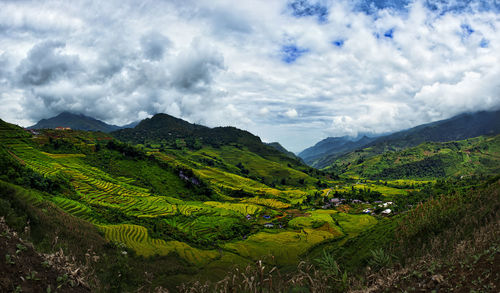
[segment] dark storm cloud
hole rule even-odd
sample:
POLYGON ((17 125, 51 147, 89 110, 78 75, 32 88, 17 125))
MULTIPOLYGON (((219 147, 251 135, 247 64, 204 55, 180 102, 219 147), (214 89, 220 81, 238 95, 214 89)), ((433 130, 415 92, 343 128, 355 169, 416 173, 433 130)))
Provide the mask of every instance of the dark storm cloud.
POLYGON ((145 57, 150 60, 158 60, 162 59, 166 49, 171 46, 171 42, 168 38, 161 34, 157 32, 151 32, 141 37, 141 46, 145 57))
POLYGON ((65 43, 57 41, 52 41, 48 40, 36 45, 30 50, 26 59, 22 60, 17 70, 18 75, 22 84, 30 86, 38 86, 46 84, 56 79, 65 77, 67 78, 80 69, 80 65, 78 56, 66 55, 59 52, 57 49, 64 48, 65 43))
POLYGON ((178 58, 178 62, 173 70, 172 75, 174 78, 172 83, 175 87, 185 91, 197 91, 202 90, 208 86, 212 81, 215 73, 224 68, 224 61, 223 56, 208 45, 198 40, 195 40, 187 51, 180 54, 178 58))

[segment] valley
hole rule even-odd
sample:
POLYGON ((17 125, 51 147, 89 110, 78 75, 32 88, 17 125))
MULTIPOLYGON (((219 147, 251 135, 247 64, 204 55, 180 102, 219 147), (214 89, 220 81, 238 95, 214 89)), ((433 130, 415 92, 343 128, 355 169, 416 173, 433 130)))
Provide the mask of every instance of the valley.
MULTIPOLYGON (((349 253, 358 241, 380 229, 390 232, 395 222, 415 206, 437 194, 465 190, 481 181, 476 176, 488 177, 498 173, 500 164, 499 136, 479 137, 462 141, 443 143, 427 143, 398 152, 390 152, 363 159, 365 152, 356 152, 358 163, 354 164, 338 161, 335 172, 310 168, 297 159, 262 143, 257 137, 236 129, 228 129, 229 135, 222 129, 207 129, 162 115, 140 123, 138 129, 120 130, 117 136, 135 143, 124 143, 105 133, 76 130, 26 130, 4 122, 0 126, 0 152, 4 166, 1 179, 25 187, 26 201, 36 206, 49 204, 65 213, 94 226, 103 239, 124 255, 145 263, 168 257, 184 264, 184 270, 168 272, 154 283, 174 291, 180 285, 195 280, 216 282, 235 268, 243 269, 259 261, 285 271, 294 271, 300 261, 312 262, 326 252, 349 253), (444 166, 433 166, 435 156, 448 163, 444 166), (176 137, 171 138, 173 131, 169 121, 177 125, 176 137), (457 178, 455 183, 447 183, 444 178, 457 178), (211 134, 196 135, 200 129, 211 134), (153 121, 154 129, 146 124, 153 121)), ((359 251, 367 259, 373 246, 367 242, 359 251)), ((351 261, 342 260, 345 267, 352 267, 364 258, 351 261)), ((135 286, 126 282, 120 286, 135 286)))

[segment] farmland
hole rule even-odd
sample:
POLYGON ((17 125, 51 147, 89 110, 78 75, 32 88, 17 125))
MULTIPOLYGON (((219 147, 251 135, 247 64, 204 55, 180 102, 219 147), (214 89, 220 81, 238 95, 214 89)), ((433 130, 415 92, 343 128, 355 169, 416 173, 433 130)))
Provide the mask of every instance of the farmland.
MULTIPOLYGON (((266 150, 259 154, 242 145, 232 144, 219 146, 203 145, 193 149, 182 145, 168 148, 153 144, 136 146, 123 143, 98 132, 42 130, 36 135, 4 122, 0 128, 0 152, 3 166, 2 181, 9 181, 36 191, 24 199, 31 203, 52 205, 61 212, 94 227, 110 247, 127 263, 135 262, 144 264, 164 261, 183 268, 169 271, 159 283, 172 287, 193 279, 217 281, 225 276, 234 267, 241 269, 258 261, 290 272, 302 261, 315 263, 327 251, 332 251, 349 269, 355 263, 364 263, 370 256, 370 246, 362 243, 366 238, 375 243, 386 243, 393 235, 397 219, 415 205, 443 193, 464 192, 477 184, 472 177, 461 178, 451 182, 430 178, 366 178, 355 172, 357 166, 334 180, 327 173, 302 166, 297 162, 266 150), (347 256, 354 260, 345 262, 347 256)), ((496 158, 496 136, 463 142, 457 145, 496 158)), ((373 172, 372 165, 362 172, 373 172)), ((419 150, 408 150, 412 154, 419 150)))
POLYGON ((66 132, 62 139, 79 146, 80 152, 66 153, 50 152, 47 143, 54 133, 49 131, 33 137, 27 135, 21 130, 1 129, 2 145, 18 163, 48 179, 62 178, 68 185, 68 189, 53 196, 45 195, 44 200, 52 202, 65 212, 95 225, 109 242, 121 244, 143 257, 174 254, 196 267, 213 267, 229 257, 241 259, 240 263, 247 263, 264 257, 275 265, 291 265, 299 260, 310 248, 323 242, 344 236, 352 230, 348 222, 334 222, 335 211, 305 211, 299 214, 289 213, 288 209, 303 205, 308 196, 314 193, 313 184, 317 180, 304 173, 257 156, 247 151, 229 147, 218 149, 208 148, 193 152, 171 152, 166 155, 155 151, 138 158, 131 158, 102 145, 100 151, 89 151, 100 143, 92 134, 77 131, 73 134, 66 132), (267 179, 285 175, 290 182, 304 179, 303 188, 283 184, 276 188, 266 184, 267 179), (235 158, 242 158, 241 163, 250 170, 260 170, 255 174, 263 179, 259 181, 232 170, 241 161, 235 158), (221 166, 208 166, 200 164, 200 156, 220 161, 221 166), (199 195, 201 188, 189 180, 204 182, 211 191, 203 196, 199 195), (144 175, 137 171, 144 169, 147 162, 148 172, 144 175), (166 184, 180 187, 173 190, 162 186, 166 184), (178 170, 184 170, 185 178, 178 177, 178 170), (250 162, 269 166, 261 169, 250 162), (198 197, 205 200, 189 200, 198 197), (168 160, 174 156, 177 160, 168 160), (278 170, 283 173, 271 173, 278 170))

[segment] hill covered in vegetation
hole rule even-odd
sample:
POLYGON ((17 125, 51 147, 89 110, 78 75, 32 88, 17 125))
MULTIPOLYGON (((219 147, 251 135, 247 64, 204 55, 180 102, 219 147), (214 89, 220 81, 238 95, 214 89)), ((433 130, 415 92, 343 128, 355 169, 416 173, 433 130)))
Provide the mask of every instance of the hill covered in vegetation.
POLYGON ((500 110, 493 111, 462 114, 448 119, 421 125, 416 127, 373 139, 374 138, 363 138, 356 141, 346 138, 329 138, 320 142, 313 147, 306 149, 298 155, 304 159, 306 163, 316 168, 324 168, 329 166, 338 159, 344 161, 356 157, 353 153, 362 149, 366 158, 381 154, 387 151, 397 151, 416 146, 425 142, 444 142, 462 140, 483 135, 495 135, 500 133, 500 110))
POLYGON ((352 138, 345 136, 347 137, 329 137, 319 142, 313 146, 306 149, 299 153, 299 157, 303 159, 306 163, 312 166, 316 166, 318 164, 318 160, 320 161, 327 157, 331 157, 348 152, 355 149, 362 147, 372 142, 376 138, 371 138, 364 136, 360 138, 352 138))
POLYGON ((373 156, 373 152, 371 148, 362 149, 336 160, 333 166, 329 169, 345 175, 358 176, 363 178, 380 179, 410 178, 419 179, 426 179, 480 175, 488 176, 500 173, 500 135, 494 136, 482 136, 465 140, 449 142, 427 142, 418 146, 399 151, 389 151, 382 154, 373 156))
POLYGON ((78 114, 67 112, 63 112, 58 115, 54 117, 40 120, 39 122, 32 126, 28 127, 28 129, 54 129, 58 127, 69 128, 77 130, 95 131, 108 132, 114 131, 123 128, 115 125, 110 125, 97 119, 86 116, 82 114, 78 114))
MULTIPOLYGON (((22 269, 29 277, 0 285, 4 291, 33 288, 38 272, 44 279, 43 290, 57 289, 103 291, 173 291, 188 292, 204 290, 254 291, 262 289, 278 291, 311 290, 318 292, 336 292, 370 287, 373 283, 355 281, 380 272, 377 278, 384 278, 383 270, 393 270, 416 263, 410 258, 422 258, 423 248, 449 238, 452 232, 461 232, 448 244, 455 249, 461 241, 475 239, 475 226, 491 230, 498 214, 498 135, 445 143, 427 143, 399 152, 387 152, 376 160, 340 166, 347 169, 340 175, 311 168, 271 147, 262 143, 258 137, 235 128, 208 128, 165 115, 157 115, 132 129, 112 133, 45 129, 34 133, 0 120, 0 218, 4 219, 6 227, 21 237, 22 245, 33 245, 33 250, 5 251, 9 256, 2 274, 22 269), (415 165, 427 158, 437 158, 447 164, 443 174, 424 168, 426 176, 413 175, 415 165), (42 260, 47 270, 27 265, 17 268, 25 257, 42 260)), ((495 236, 481 245, 481 264, 495 254, 487 251, 495 236)), ((413 286, 415 277, 411 276, 393 283, 413 286)), ((487 285, 496 278, 491 276, 478 283, 470 288, 487 285)), ((6 240, 14 233, 0 235, 12 248, 18 244, 6 240)), ((445 258, 447 246, 435 247, 445 258)), ((449 268, 443 263, 438 272, 449 268)))

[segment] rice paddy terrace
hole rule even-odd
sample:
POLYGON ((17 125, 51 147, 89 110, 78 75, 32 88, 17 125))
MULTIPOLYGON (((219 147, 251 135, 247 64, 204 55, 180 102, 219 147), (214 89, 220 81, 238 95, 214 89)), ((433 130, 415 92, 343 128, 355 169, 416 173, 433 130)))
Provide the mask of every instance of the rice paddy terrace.
MULTIPOLYGON (((31 133, 3 122, 0 126, 0 147, 14 160, 44 177, 66 181, 70 189, 55 195, 46 195, 42 200, 51 202, 67 213, 91 223, 100 229, 107 240, 127 247, 140 256, 176 255, 192 266, 198 268, 200 276, 219 277, 230 265, 245 265, 259 259, 279 266, 294 265, 314 248, 323 244, 353 237, 377 223, 377 218, 361 211, 368 202, 356 209, 327 207, 319 209, 333 194, 366 187, 359 184, 325 180, 329 187, 320 189, 314 185, 319 179, 282 163, 263 158, 246 150, 229 146, 219 148, 207 147, 197 150, 149 150, 139 157, 132 157, 122 152, 107 148, 105 143, 111 140, 106 134, 78 131, 44 131, 31 133), (283 182, 277 186, 269 178, 285 177, 290 184, 283 182), (49 146, 60 145, 58 149, 49 146)), ((409 187, 399 188, 396 181, 388 185, 372 181, 366 183, 388 200, 406 194, 409 187)))

